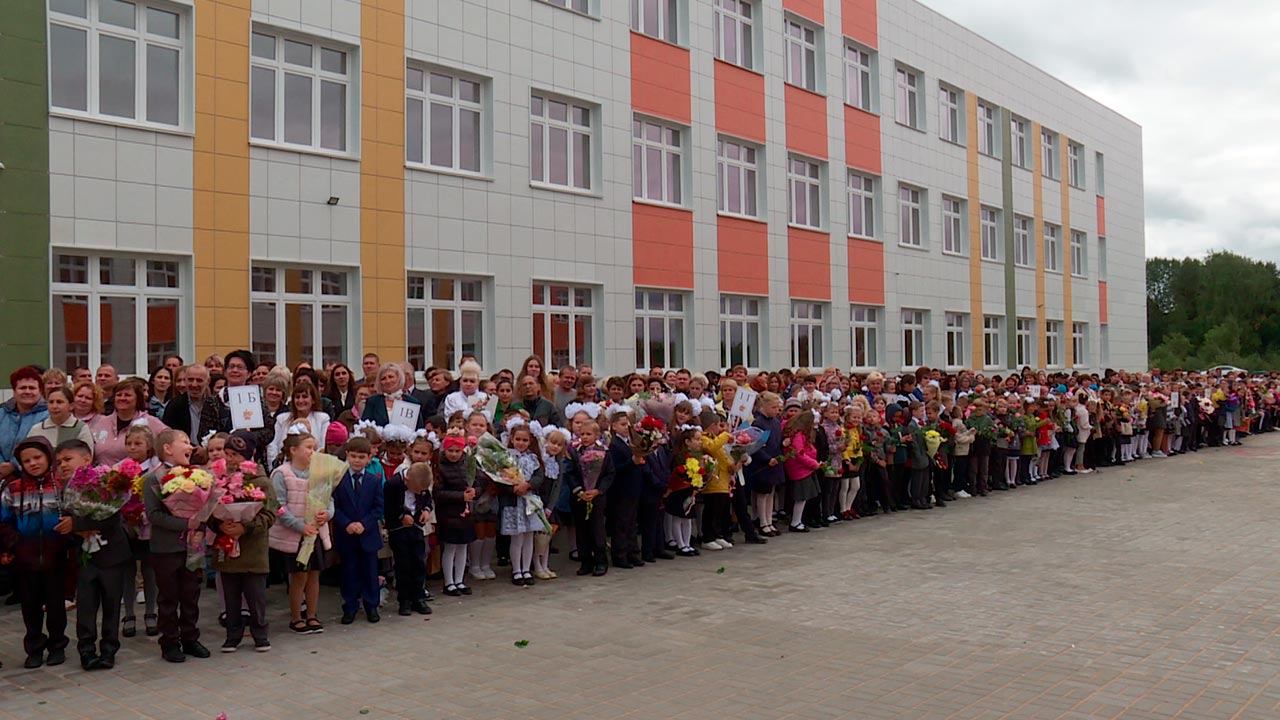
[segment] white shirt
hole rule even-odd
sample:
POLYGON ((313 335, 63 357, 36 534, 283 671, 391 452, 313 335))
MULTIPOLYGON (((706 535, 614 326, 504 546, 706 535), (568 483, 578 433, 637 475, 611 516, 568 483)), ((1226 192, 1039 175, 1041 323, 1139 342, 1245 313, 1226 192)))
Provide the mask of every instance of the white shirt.
POLYGON ((274 438, 267 448, 268 463, 272 464, 280 453, 290 425, 305 422, 310 428, 310 434, 316 438, 318 447, 323 448, 328 427, 330 423, 330 417, 324 412, 313 412, 303 418, 292 419, 292 413, 287 411, 282 413, 277 417, 274 438))

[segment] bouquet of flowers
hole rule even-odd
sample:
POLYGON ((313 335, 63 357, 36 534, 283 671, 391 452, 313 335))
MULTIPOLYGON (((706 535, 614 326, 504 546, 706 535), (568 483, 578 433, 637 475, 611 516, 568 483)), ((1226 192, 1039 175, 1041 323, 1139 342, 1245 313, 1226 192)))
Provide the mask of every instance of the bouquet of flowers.
POLYGON ((939 450, 946 439, 942 432, 936 429, 931 428, 924 431, 923 436, 927 454, 933 463, 944 470, 947 466, 945 456, 939 454, 939 450))
MULTIPOLYGON (((252 478, 257 477, 258 465, 251 461, 245 461, 231 473, 224 458, 212 463, 210 470, 215 474, 215 487, 222 489, 224 493, 213 508, 212 515, 223 521, 245 524, 251 521, 262 508, 268 497, 265 491, 252 482, 245 482, 246 473, 252 478)), ((240 556, 240 540, 224 534, 217 534, 214 544, 216 549, 232 559, 240 556)))
MULTIPOLYGON (((595 489, 597 484, 607 456, 607 450, 598 444, 594 444, 579 449, 579 455, 584 491, 595 489)), ((589 519, 594 504, 587 504, 585 516, 589 519)))
POLYGON ((121 508, 121 516, 127 527, 137 529, 139 539, 145 540, 149 539, 149 524, 146 520, 145 507, 143 499, 144 493, 145 475, 139 475, 131 482, 131 493, 128 499, 121 508))
POLYGON ((683 463, 676 468, 676 473, 685 479, 694 492, 688 497, 684 499, 682 508, 686 516, 696 503, 696 496, 705 486, 707 477, 716 471, 715 461, 711 456, 704 454, 688 456, 683 463))
MULTIPOLYGON (((327 511, 333 492, 348 469, 347 464, 335 456, 324 453, 315 453, 312 457, 308 478, 307 502, 304 520, 306 524, 315 525, 318 512, 327 511)), ((324 550, 332 547, 329 525, 326 523, 318 527, 318 535, 303 537, 296 559, 297 564, 304 568, 308 566, 311 554, 314 550, 316 540, 318 537, 324 550)))
MULTIPOLYGON (((212 513, 213 508, 225 491, 216 487, 213 475, 202 469, 176 465, 161 479, 160 499, 174 516, 188 521, 189 528, 206 522, 212 513)), ((190 529, 182 534, 187 550, 186 569, 194 571, 203 565, 206 546, 204 533, 190 529)))
MULTIPOLYGON (((479 437, 473 450, 477 467, 496 483, 512 486, 528 480, 519 466, 518 455, 514 450, 505 447, 488 432, 479 437)), ((550 532, 551 528, 546 518, 541 498, 534 492, 519 497, 517 507, 527 515, 537 517, 542 523, 546 531, 550 532)))
POLYGON ((752 426, 746 426, 734 432, 726 449, 731 459, 736 463, 748 458, 762 447, 768 439, 770 435, 769 431, 752 426))
MULTIPOLYGON (((133 483, 142 474, 141 467, 133 460, 125 460, 117 470, 102 466, 86 466, 78 468, 64 489, 62 508, 69 515, 94 521, 104 521, 120 511, 132 496, 133 483)), ((86 555, 96 552, 107 544, 96 531, 85 535, 82 548, 86 555)))
POLYGON ((663 432, 666 424, 658 417, 646 415, 639 422, 632 425, 630 432, 631 445, 636 452, 643 456, 651 453, 663 442, 663 432))
POLYGON ((665 423, 669 423, 673 414, 677 399, 674 395, 667 393, 654 394, 643 391, 632 396, 624 402, 630 406, 636 409, 640 417, 653 416, 665 423))

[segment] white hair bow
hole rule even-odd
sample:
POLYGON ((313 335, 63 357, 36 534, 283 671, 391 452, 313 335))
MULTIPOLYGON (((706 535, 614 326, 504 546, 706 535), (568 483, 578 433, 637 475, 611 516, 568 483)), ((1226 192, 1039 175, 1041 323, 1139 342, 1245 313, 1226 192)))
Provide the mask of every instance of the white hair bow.
POLYGON ((693 403, 701 407, 702 410, 714 410, 715 406, 715 403, 713 399, 706 397, 702 397, 692 400, 693 403))
POLYGON ((580 412, 584 412, 593 420, 597 419, 601 411, 601 407, 596 403, 592 402, 586 403, 571 403, 566 406, 565 411, 565 416, 571 418, 580 412))
POLYGON ((380 429, 380 433, 384 441, 409 443, 414 439, 415 435, 414 431, 407 427, 400 425, 390 424, 380 429))
POLYGON ((527 420, 521 415, 517 414, 507 419, 504 424, 508 432, 514 430, 516 426, 529 424, 527 420))
POLYGON ((606 408, 606 416, 610 419, 619 414, 628 414, 629 416, 636 410, 632 407, 624 404, 615 404, 606 408))
POLYGON ((677 429, 684 432, 696 430, 701 430, 700 426, 688 424, 682 424, 677 429))
POLYGON ((217 433, 217 429, 212 429, 202 437, 199 442, 201 446, 207 447, 210 441, 217 433))
POLYGON ((425 437, 432 445, 437 450, 441 449, 442 445, 441 439, 439 437, 434 431, 427 433, 423 430, 419 430, 418 433, 423 433, 425 437))
POLYGON ((287 430, 287 435, 296 435, 309 434, 310 430, 307 425, 300 423, 296 423, 289 426, 287 430))

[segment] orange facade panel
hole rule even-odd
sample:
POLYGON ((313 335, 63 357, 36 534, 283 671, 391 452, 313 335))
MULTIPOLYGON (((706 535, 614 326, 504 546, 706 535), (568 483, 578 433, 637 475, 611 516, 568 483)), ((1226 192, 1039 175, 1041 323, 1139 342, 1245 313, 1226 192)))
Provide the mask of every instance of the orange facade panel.
POLYGON ((636 285, 654 287, 693 288, 693 215, 691 211, 675 208, 669 208, 640 203, 633 203, 633 278, 636 285))
POLYGON ((1108 324, 1108 290, 1106 281, 1099 281, 1099 322, 1102 324, 1108 324))
POLYGON ((764 144, 766 139, 765 110, 765 83, 762 75, 716 59, 714 65, 716 130, 721 133, 764 144))
POLYGON ((788 229, 788 254, 789 292, 791 297, 827 301, 831 300, 830 236, 826 233, 792 227, 788 229))
POLYGON ((690 58, 689 50, 634 32, 630 34, 631 42, 632 104, 635 111, 687 124, 691 123, 690 58))
POLYGON ((724 216, 717 216, 717 263, 719 291, 727 293, 767 296, 769 292, 768 261, 768 227, 767 223, 724 216))
POLYGON ((821 25, 825 21, 823 0, 784 0, 783 5, 784 10, 790 12, 821 25))
POLYGON ((876 241, 851 238, 848 241, 849 299, 852 303, 872 305, 884 305, 885 299, 884 244, 876 241))
POLYGON ((824 159, 828 157, 827 100, 824 96, 787 84, 785 90, 786 143, 788 150, 816 158, 824 159))
POLYGON ((849 167, 866 171, 877 175, 881 174, 881 138, 880 117, 849 106, 845 106, 845 128, 846 162, 849 167))
POLYGON ((1101 237, 1105 237, 1107 233, 1106 228, 1105 198, 1101 196, 1097 196, 1097 234, 1101 237))
POLYGON ((844 35, 871 48, 878 48, 878 25, 877 0, 842 0, 842 26, 844 35))

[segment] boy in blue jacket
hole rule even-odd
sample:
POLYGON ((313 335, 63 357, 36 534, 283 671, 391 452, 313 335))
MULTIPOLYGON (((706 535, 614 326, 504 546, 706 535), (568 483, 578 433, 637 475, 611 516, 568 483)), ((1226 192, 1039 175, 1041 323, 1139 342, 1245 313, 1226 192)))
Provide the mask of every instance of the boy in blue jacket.
POLYGON ((383 546, 378 522, 384 517, 385 500, 382 476, 369 467, 373 454, 372 444, 365 437, 358 435, 349 440, 345 447, 348 470, 333 493, 335 530, 334 544, 341 559, 341 592, 343 599, 342 625, 353 623, 357 610, 363 605, 369 623, 379 622, 380 587, 378 577, 378 552, 383 546))

